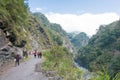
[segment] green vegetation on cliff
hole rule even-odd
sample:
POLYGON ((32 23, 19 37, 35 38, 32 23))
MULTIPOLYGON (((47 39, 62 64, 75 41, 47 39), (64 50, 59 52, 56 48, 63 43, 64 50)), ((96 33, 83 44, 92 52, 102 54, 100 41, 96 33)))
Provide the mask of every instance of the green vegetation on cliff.
POLYGON ((96 35, 95 35, 89 40, 88 45, 84 47, 81 51, 79 56, 77 57, 76 61, 81 65, 88 68, 88 69, 92 71, 96 71, 97 69, 97 71, 101 70, 102 72, 103 68, 103 67, 107 70, 110 75, 113 76, 119 72, 120 68, 120 63, 119 65, 120 59, 120 21, 115 21, 117 22, 114 22, 108 25, 100 26, 100 27, 96 35))
POLYGON ((62 45, 63 45, 63 37, 67 36, 66 35, 66 33, 59 24, 54 23, 50 23, 48 19, 47 19, 45 15, 39 12, 35 13, 32 14, 41 22, 42 27, 46 29, 46 31, 48 34, 51 41, 52 42, 55 44, 62 45))
POLYGON ((0 0, 0 25, 1 23, 0 27, 7 35, 7 36, 11 43, 12 41, 13 45, 20 46, 20 47, 25 46, 23 45, 27 42, 24 40, 28 40, 27 39, 23 40, 25 39, 22 39, 28 35, 25 30, 22 29, 26 26, 28 26, 28 9, 27 5, 24 4, 24 0, 18 0, 20 1, 12 0, 6 0, 8 1, 4 0, 0 0))
POLYGON ((26 2, 23 0, 17 0, 19 1, 13 0, 6 1, 4 0, 0 0, 0 28, 5 32, 6 36, 12 44, 13 45, 17 47, 26 47, 28 49, 32 48, 37 49, 39 49, 41 45, 43 48, 47 47, 51 46, 49 45, 51 44, 49 39, 47 33, 44 28, 40 27, 42 26, 40 21, 39 21, 29 12, 28 5, 24 3, 26 2))

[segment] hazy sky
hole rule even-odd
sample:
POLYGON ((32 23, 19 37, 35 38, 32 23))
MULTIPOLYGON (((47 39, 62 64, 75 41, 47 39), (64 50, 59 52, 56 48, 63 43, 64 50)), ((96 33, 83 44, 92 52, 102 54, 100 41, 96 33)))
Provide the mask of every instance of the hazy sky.
POLYGON ((108 24, 119 19, 120 13, 120 0, 29 0, 29 1, 30 10, 33 12, 40 12, 46 15, 47 18, 53 23, 57 23, 61 25, 63 29, 67 31, 67 32, 78 31, 85 32, 89 35, 91 35, 95 34, 97 28, 98 30, 99 26, 99 25, 104 24, 108 24))

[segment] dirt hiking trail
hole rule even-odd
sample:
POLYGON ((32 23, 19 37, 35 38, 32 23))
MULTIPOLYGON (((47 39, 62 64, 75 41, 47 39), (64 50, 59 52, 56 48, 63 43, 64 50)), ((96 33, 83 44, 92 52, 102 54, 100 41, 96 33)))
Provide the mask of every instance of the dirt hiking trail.
POLYGON ((14 66, 9 69, 5 72, 3 73, 5 74, 0 75, 0 80, 48 80, 48 79, 44 74, 43 76, 42 72, 35 72, 35 65, 38 63, 42 63, 42 59, 38 58, 40 59, 36 58, 34 58, 33 55, 29 57, 31 58, 27 61, 20 63, 20 65, 18 66, 14 66))

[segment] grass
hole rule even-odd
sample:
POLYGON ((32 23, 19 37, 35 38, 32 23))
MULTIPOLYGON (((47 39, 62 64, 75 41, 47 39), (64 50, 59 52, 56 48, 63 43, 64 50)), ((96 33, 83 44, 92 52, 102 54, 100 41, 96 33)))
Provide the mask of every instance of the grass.
POLYGON ((56 75, 61 77, 65 80, 80 80, 81 79, 81 75, 82 71, 75 66, 73 61, 74 61, 72 58, 71 54, 67 51, 68 50, 59 46, 56 46, 54 47, 50 50, 44 52, 43 54, 45 61, 43 63, 42 67, 44 70, 51 71, 55 71, 56 73, 56 75))

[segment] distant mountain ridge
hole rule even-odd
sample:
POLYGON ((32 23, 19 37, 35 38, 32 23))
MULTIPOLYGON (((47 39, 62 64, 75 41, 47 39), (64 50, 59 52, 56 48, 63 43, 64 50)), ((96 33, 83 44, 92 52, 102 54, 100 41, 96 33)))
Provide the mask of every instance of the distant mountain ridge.
POLYGON ((77 50, 78 50, 86 45, 87 45, 89 38, 86 33, 82 32, 70 32, 72 33, 68 33, 68 37, 73 45, 75 46, 77 50))

